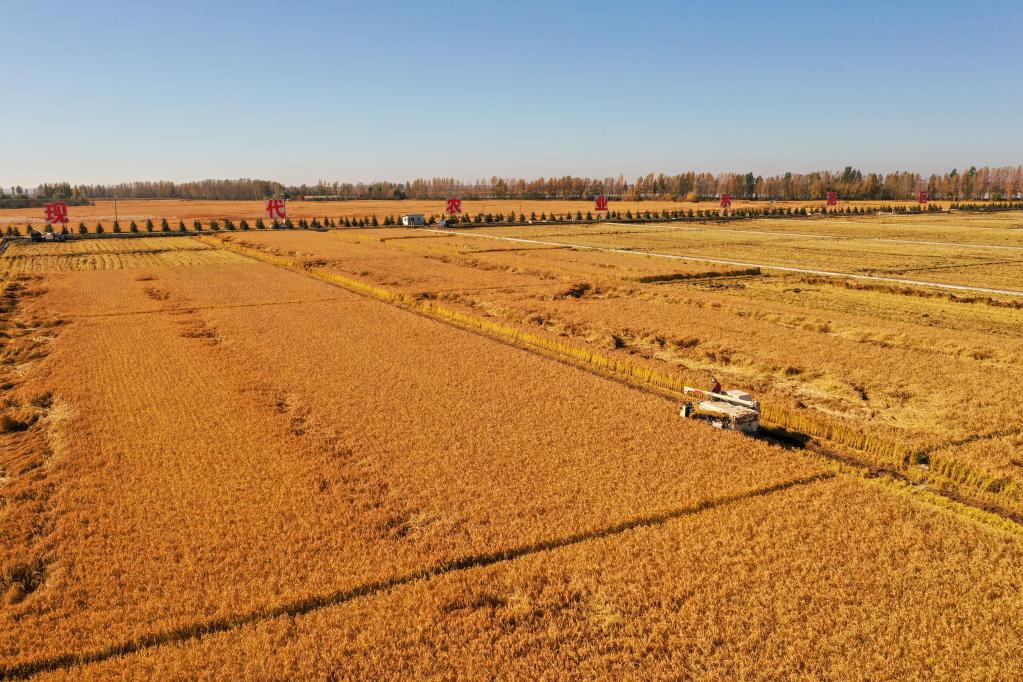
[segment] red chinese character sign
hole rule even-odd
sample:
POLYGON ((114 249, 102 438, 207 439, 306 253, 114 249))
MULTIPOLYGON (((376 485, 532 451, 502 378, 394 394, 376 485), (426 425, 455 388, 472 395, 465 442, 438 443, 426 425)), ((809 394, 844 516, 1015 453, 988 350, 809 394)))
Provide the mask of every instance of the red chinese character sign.
POLYGON ((446 210, 445 212, 451 215, 460 214, 462 211, 462 200, 459 198, 448 198, 446 206, 446 210))
POLYGON ((52 224, 56 223, 67 224, 69 221, 67 204, 63 202, 44 203, 45 218, 47 223, 52 224))
POLYGON ((920 191, 918 195, 918 202, 921 204, 926 204, 929 199, 929 195, 928 191, 920 191))
POLYGON ((827 206, 836 206, 838 202, 838 196, 836 191, 829 191, 827 194, 827 206))
POLYGON ((608 199, 606 195, 600 194, 595 197, 595 210, 599 212, 602 211, 608 211, 608 199))
POLYGON ((726 193, 721 195, 720 200, 720 204, 721 208, 730 208, 732 203, 732 199, 730 194, 726 193))
POLYGON ((268 199, 265 212, 268 217, 272 219, 282 219, 286 218, 286 210, 285 201, 282 199, 268 199))

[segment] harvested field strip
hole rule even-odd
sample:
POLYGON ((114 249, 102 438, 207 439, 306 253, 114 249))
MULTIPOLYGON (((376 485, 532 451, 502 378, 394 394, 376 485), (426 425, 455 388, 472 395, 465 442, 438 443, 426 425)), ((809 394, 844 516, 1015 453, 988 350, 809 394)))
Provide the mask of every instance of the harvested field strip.
MULTIPOLYGON (((935 246, 946 246, 950 247, 1023 251, 1023 246, 945 241, 902 239, 867 236, 823 234, 808 232, 790 232, 733 228, 716 227, 709 224, 702 224, 698 227, 671 225, 669 229, 684 231, 750 234, 808 239, 840 240, 845 241, 868 241, 899 244, 935 246)), ((607 224, 626 226, 631 225, 611 222, 607 224)), ((640 227, 637 231, 648 231, 640 227)))
POLYGON ((889 274, 904 274, 910 272, 924 272, 940 270, 962 270, 968 268, 984 267, 1000 265, 1013 265, 1023 263, 1023 260, 1016 259, 1014 260, 992 261, 983 261, 972 263, 958 263, 947 265, 925 266, 912 268, 894 269, 880 268, 877 271, 889 274))
POLYGON ((518 247, 468 250, 457 252, 461 255, 468 255, 484 253, 506 253, 524 251, 534 252, 543 251, 566 250, 571 250, 570 247, 555 246, 553 247, 518 247))
MULTIPOLYGON (((688 399, 683 395, 684 380, 650 369, 499 323, 474 317, 437 304, 355 280, 331 271, 314 268, 303 268, 292 260, 228 242, 214 242, 233 250, 282 267, 302 271, 355 292, 403 307, 512 344, 539 351, 548 356, 630 383, 635 383, 676 399, 688 399)), ((863 465, 889 468, 921 483, 932 482, 942 485, 958 483, 968 486, 980 493, 1009 503, 1023 501, 1023 491, 988 472, 975 470, 958 462, 951 462, 928 473, 916 467, 917 459, 913 446, 867 433, 819 414, 812 415, 768 404, 762 406, 762 420, 766 423, 835 443, 872 456, 872 461, 863 465)))
POLYGON ((632 279, 641 283, 662 283, 679 281, 683 280, 704 279, 735 277, 743 277, 758 276, 762 274, 760 268, 749 268, 729 271, 712 271, 700 273, 677 273, 641 276, 632 279))
POLYGON ((236 263, 243 263, 237 256, 214 249, 191 249, 162 250, 152 253, 145 251, 115 252, 98 252, 92 255, 64 254, 41 255, 37 254, 5 254, 0 260, 0 274, 41 273, 78 271, 113 270, 143 268, 180 267, 236 263))
POLYGON ((1023 291, 917 280, 802 268, 790 266, 746 262, 686 255, 644 251, 633 249, 597 246, 574 243, 555 242, 543 240, 512 237, 503 237, 495 235, 439 230, 430 230, 445 234, 457 234, 474 237, 523 243, 540 244, 614 253, 637 255, 742 267, 837 278, 857 279, 936 288, 1011 296, 1023 297, 1023 291))
POLYGON ((449 560, 408 574, 366 584, 351 589, 311 596, 294 602, 234 616, 212 620, 138 638, 94 652, 71 654, 0 668, 0 679, 20 679, 41 673, 94 663, 146 649, 195 639, 215 633, 224 632, 257 622, 287 616, 294 617, 424 580, 428 580, 454 572, 486 567, 540 553, 548 552, 626 533, 632 530, 661 525, 674 520, 794 488, 813 484, 833 478, 834 473, 824 472, 736 494, 708 500, 692 506, 628 520, 605 528, 547 540, 523 546, 449 560))
POLYGON ((75 239, 63 242, 43 243, 35 243, 23 240, 11 243, 19 251, 28 250, 51 255, 72 255, 89 252, 119 253, 142 250, 162 250, 170 248, 196 250, 205 250, 210 247, 197 241, 190 235, 175 234, 166 236, 124 234, 103 238, 91 237, 87 239, 75 239))
POLYGON ((995 307, 1019 309, 1023 307, 1023 301, 1015 300, 1002 300, 989 297, 960 296, 952 293, 936 291, 904 286, 895 286, 888 284, 877 284, 811 276, 800 276, 794 280, 805 284, 820 285, 827 284, 827 285, 862 291, 873 291, 908 296, 914 296, 928 298, 941 298, 958 303, 978 303, 995 307))
POLYGON ((545 282, 536 284, 510 284, 506 286, 477 287, 473 288, 430 289, 429 293, 436 294, 463 293, 464 294, 491 291, 514 291, 538 288, 551 288, 552 284, 545 282))
POLYGON ((187 248, 179 246, 163 248, 144 248, 113 251, 109 250, 80 250, 69 252, 46 253, 39 250, 24 254, 25 249, 19 248, 6 257, 13 259, 45 257, 73 256, 78 257, 101 255, 107 255, 113 253, 120 255, 136 255, 140 254, 149 255, 172 252, 191 251, 201 251, 210 250, 206 248, 187 248))

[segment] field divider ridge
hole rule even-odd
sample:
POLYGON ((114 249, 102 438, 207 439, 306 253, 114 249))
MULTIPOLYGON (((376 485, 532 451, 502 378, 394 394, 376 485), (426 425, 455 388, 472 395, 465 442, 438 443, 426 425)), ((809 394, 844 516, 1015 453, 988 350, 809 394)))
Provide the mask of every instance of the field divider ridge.
MULTIPOLYGON (((887 474, 883 479, 894 479, 917 485, 933 484, 946 488, 968 487, 982 498, 978 501, 958 492, 945 496, 999 519, 1023 520, 1023 514, 1001 508, 1004 502, 1011 508, 1023 501, 1023 486, 987 472, 974 470, 958 462, 932 462, 929 471, 917 466, 918 450, 907 444, 866 432, 821 415, 812 415, 769 403, 761 405, 761 420, 765 425, 781 427, 784 431, 815 438, 856 451, 859 455, 852 457, 824 449, 803 449, 804 454, 833 471, 866 477, 887 474), (945 476, 942 472, 954 472, 955 476, 945 476)), ((432 301, 397 292, 318 267, 308 267, 293 259, 227 241, 200 236, 201 241, 246 255, 260 261, 314 277, 345 289, 404 309, 597 374, 603 377, 653 392, 670 399, 692 401, 684 392, 685 379, 500 323, 469 315, 432 301)))
POLYGON ((558 550, 591 541, 617 536, 633 530, 662 525, 675 520, 799 487, 823 482, 835 478, 835 472, 826 471, 737 493, 710 498, 679 508, 635 517, 604 527, 538 541, 515 547, 470 555, 439 562, 404 575, 374 581, 353 587, 310 596, 275 606, 260 608, 244 613, 220 617, 142 636, 90 652, 70 653, 4 667, 0 666, 0 680, 22 679, 45 673, 96 663, 165 645, 180 643, 230 631, 253 624, 278 618, 302 616, 316 611, 451 573, 485 567, 516 560, 527 556, 558 550))

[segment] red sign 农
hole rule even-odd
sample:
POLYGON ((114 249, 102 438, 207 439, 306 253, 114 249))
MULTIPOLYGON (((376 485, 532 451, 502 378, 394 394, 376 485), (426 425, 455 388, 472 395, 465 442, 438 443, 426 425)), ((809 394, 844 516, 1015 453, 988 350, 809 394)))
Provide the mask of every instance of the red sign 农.
POLYGON ((460 214, 462 211, 462 200, 459 198, 448 198, 446 208, 446 213, 451 214, 449 215, 460 214))

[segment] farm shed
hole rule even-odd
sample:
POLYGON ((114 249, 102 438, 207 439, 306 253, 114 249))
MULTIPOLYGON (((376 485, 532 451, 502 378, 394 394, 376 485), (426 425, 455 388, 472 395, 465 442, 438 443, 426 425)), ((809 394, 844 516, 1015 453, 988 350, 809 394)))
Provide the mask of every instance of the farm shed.
POLYGON ((424 215, 422 214, 406 214, 401 216, 401 224, 405 226, 421 226, 425 224, 424 215))

